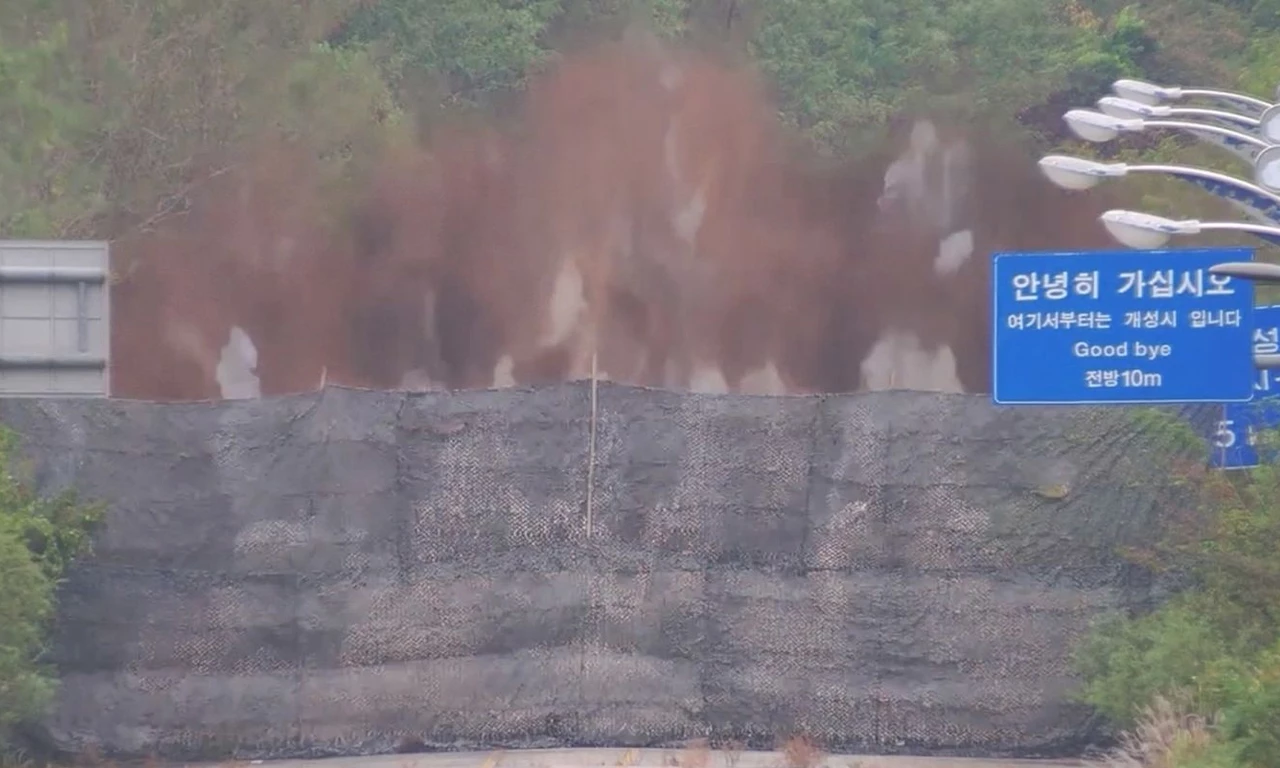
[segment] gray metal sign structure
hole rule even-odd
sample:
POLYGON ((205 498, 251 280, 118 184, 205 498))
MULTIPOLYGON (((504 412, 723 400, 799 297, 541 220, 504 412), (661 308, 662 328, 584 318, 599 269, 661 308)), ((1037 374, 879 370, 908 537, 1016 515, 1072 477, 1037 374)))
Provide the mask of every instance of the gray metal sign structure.
POLYGON ((109 396, 110 337, 109 246, 105 241, 42 241, 0 240, 0 397, 82 397, 99 398, 109 396))

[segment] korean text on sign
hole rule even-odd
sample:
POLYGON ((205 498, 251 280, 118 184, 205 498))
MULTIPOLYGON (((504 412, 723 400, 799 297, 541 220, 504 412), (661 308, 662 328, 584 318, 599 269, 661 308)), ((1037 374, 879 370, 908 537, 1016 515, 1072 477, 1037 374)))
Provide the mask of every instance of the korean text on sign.
MULTIPOLYGON (((1120 294, 1131 294, 1137 298, 1172 298, 1183 295, 1197 296, 1227 295, 1235 293, 1231 278, 1207 273, 1205 269, 1187 270, 1159 269, 1122 272, 1116 292, 1120 294)), ((1063 300, 1073 295, 1096 299, 1100 297, 1100 273, 1096 271, 1073 273, 1065 272, 1053 273, 1019 273, 1011 278, 1017 301, 1063 300)))

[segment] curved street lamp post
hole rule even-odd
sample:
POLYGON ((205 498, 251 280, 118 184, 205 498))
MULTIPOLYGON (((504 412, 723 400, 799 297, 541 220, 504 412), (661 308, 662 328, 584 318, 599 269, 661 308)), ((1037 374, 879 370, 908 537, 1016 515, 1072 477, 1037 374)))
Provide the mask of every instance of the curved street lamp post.
MULTIPOLYGON (((1260 118, 1231 111, 1198 107, 1186 107, 1154 106, 1116 96, 1106 96, 1097 100, 1096 105, 1099 111, 1113 117, 1125 119, 1173 119, 1196 118, 1210 125, 1238 130, 1251 135, 1258 135, 1262 130, 1260 118)), ((1186 129, 1186 132, 1203 142, 1226 150, 1247 162, 1253 162, 1254 149, 1247 145, 1243 145, 1225 136, 1202 130, 1186 129)))
MULTIPOLYGON (((1113 92, 1124 98, 1153 106, 1157 106, 1169 102, 1180 102, 1185 99, 1202 98, 1228 103, 1249 114, 1259 115, 1273 104, 1247 94, 1215 89, 1163 86, 1135 79, 1122 79, 1113 82, 1113 92)), ((1277 88, 1277 98, 1280 98, 1280 88, 1277 88)))
POLYGON ((1261 123, 1260 118, 1223 110, 1195 107, 1152 106, 1120 97, 1107 96, 1099 99, 1096 103, 1099 111, 1110 116, 1125 119, 1139 118, 1144 119, 1176 119, 1195 117, 1219 121, 1241 126, 1245 129, 1257 129, 1261 123))
MULTIPOLYGON (((1280 103, 1274 104, 1249 95, 1215 89, 1163 86, 1130 78, 1113 82, 1114 96, 1099 98, 1096 110, 1073 109, 1063 114, 1069 128, 1078 138, 1095 143, 1109 142, 1125 133, 1138 133, 1150 128, 1165 128, 1183 131, 1227 149, 1253 165, 1253 183, 1223 173, 1182 165, 1106 163, 1063 155, 1050 155, 1040 159, 1039 168, 1052 183, 1067 190, 1089 190, 1106 179, 1123 177, 1131 173, 1154 173, 1182 179, 1233 203, 1257 223, 1187 219, 1177 220, 1136 211, 1110 210, 1098 217, 1111 236, 1126 247, 1148 250, 1163 247, 1171 238, 1213 231, 1234 231, 1250 234, 1271 244, 1280 245, 1280 103), (1193 99, 1207 99, 1222 105, 1223 109, 1198 106, 1172 106, 1193 99)), ((1259 283, 1280 284, 1280 265, 1252 261, 1220 263, 1210 268, 1211 273, 1259 283)), ((1254 363, 1257 368, 1280 369, 1280 354, 1254 354, 1254 363)), ((1280 86, 1275 95, 1280 101, 1280 86)))
POLYGON ((1212 231, 1236 231, 1280 238, 1280 227, 1242 222, 1205 222, 1194 219, 1176 220, 1136 211, 1120 210, 1109 210, 1101 215, 1100 219, 1110 234, 1123 244, 1136 249, 1153 249, 1163 247, 1173 236, 1187 236, 1212 231))
MULTIPOLYGON (((1092 188, 1106 179, 1124 177, 1132 173, 1150 173, 1169 176, 1187 182, 1229 202, 1251 218, 1263 224, 1280 226, 1280 194, 1243 180, 1224 174, 1190 166, 1155 164, 1141 164, 1107 163, 1065 155, 1050 155, 1042 158, 1038 163, 1042 172, 1054 184, 1065 189, 1080 190, 1092 188)), ((1267 242, 1280 246, 1280 239, 1260 233, 1254 233, 1267 242)))
POLYGON ((1214 143, 1227 149, 1248 162, 1253 162, 1259 152, 1272 145, 1266 140, 1243 131, 1218 125, 1185 120, 1149 118, 1123 118, 1092 110, 1074 109, 1065 113, 1064 118, 1073 133, 1084 140, 1096 143, 1111 141, 1123 133, 1138 133, 1150 128, 1169 128, 1189 132, 1200 137, 1209 137, 1214 143))
MULTIPOLYGON (((1234 222, 1203 222, 1193 219, 1175 220, 1139 212, 1123 210, 1109 210, 1099 217, 1112 236, 1122 243, 1136 249, 1152 249, 1162 247, 1172 236, 1197 234, 1201 232, 1219 230, 1261 233, 1280 238, 1280 227, 1234 222)), ((1256 282, 1280 284, 1280 266, 1261 262, 1227 262, 1210 267, 1210 273, 1256 282)), ((1270 369, 1280 368, 1280 354, 1254 354, 1254 367, 1270 369)))

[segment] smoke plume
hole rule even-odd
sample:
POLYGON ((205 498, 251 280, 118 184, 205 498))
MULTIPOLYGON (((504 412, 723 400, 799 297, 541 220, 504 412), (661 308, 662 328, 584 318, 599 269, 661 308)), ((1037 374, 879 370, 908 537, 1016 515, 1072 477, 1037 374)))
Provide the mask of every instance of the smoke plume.
POLYGON ((572 55, 530 84, 518 119, 510 124, 441 130, 424 148, 391 152, 348 201, 322 193, 313 160, 283 144, 269 144, 194 194, 185 217, 115 244, 113 395, 175 401, 311 390, 325 382, 380 388, 469 388, 536 384, 592 376, 655 387, 781 394, 891 388, 984 392, 990 387, 989 256, 992 251, 1086 249, 1109 243, 1097 220, 1103 196, 1066 193, 1043 181, 1032 159, 979 129, 926 117, 904 118, 879 152, 843 164, 824 160, 786 127, 757 74, 707 56, 630 38, 572 55))

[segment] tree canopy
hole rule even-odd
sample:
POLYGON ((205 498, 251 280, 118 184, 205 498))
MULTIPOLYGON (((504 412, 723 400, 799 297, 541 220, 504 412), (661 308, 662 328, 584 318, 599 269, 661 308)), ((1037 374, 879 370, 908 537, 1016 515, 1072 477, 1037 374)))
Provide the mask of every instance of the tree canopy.
POLYGON ((772 81, 783 116, 832 152, 857 153, 899 110, 930 104, 1016 125, 1046 146, 1064 140, 1062 109, 1090 103, 1118 76, 1137 76, 1164 82, 1242 87, 1269 97, 1280 75, 1280 0, 1169 0, 1130 4, 1106 0, 613 0, 312 0, 294 3, 179 0, 9 0, 0 11, 0 232, 9 237, 115 237, 181 210, 185 193, 217 170, 218 159, 253 137, 274 133, 307 143, 339 177, 371 151, 453 114, 500 111, 531 73, 574 45, 643 21, 664 37, 720 47, 753 62, 772 81))

